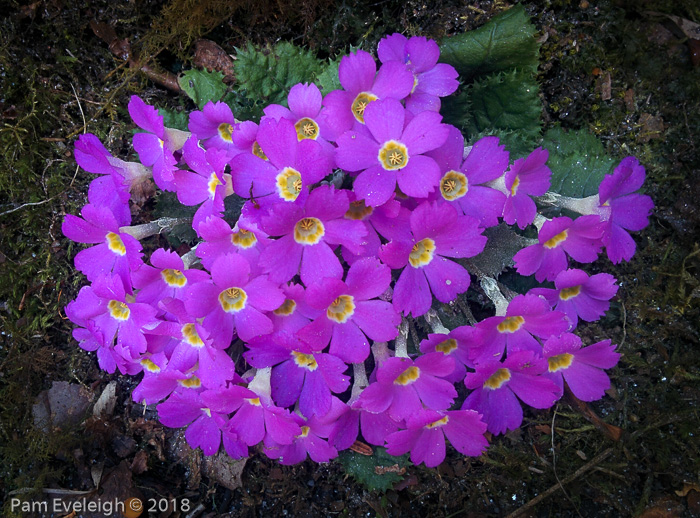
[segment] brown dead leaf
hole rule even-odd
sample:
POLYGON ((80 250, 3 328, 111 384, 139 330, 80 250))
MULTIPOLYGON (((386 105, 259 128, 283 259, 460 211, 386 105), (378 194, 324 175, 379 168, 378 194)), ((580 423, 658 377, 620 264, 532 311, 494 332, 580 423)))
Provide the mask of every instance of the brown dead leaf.
POLYGON ((195 53, 193 61, 196 66, 204 68, 211 71, 218 71, 224 73, 224 80, 232 80, 234 73, 234 64, 233 60, 226 52, 226 51, 213 41, 205 39, 200 39, 195 42, 195 53))
POLYGON ((700 493, 700 484, 696 483, 692 483, 684 482, 682 489, 675 491, 676 495, 683 497, 687 496, 690 491, 695 491, 700 493))
POLYGON ((137 475, 142 473, 148 470, 148 464, 147 466, 148 458, 148 453, 144 450, 140 450, 135 456, 131 464, 131 470, 133 474, 137 475))
POLYGON ((204 474, 230 490, 234 490, 242 486, 242 473, 245 467, 248 458, 244 458, 236 460, 232 459, 225 451, 220 451, 217 455, 210 457, 205 457, 202 466, 204 474))
POLYGON ((635 94, 634 90, 630 88, 630 89, 626 90, 624 96, 624 101, 626 108, 628 112, 635 112, 635 94))
POLYGON ((663 133, 665 126, 661 115, 657 115, 653 116, 648 113, 641 113, 638 123, 640 131, 637 137, 637 141, 644 143, 654 139, 658 139, 663 138, 663 133))
POLYGON ((608 71, 604 71, 597 80, 596 85, 596 90, 600 92, 601 98, 602 101, 610 100, 612 96, 611 89, 611 75, 608 71))
POLYGON ((681 503, 672 498, 667 497, 649 507, 639 515, 639 518, 676 518, 681 516, 683 511, 683 507, 681 503))
POLYGON ((53 383, 51 389, 42 392, 38 395, 37 400, 32 409, 35 426, 47 433, 53 427, 61 429, 77 425, 82 421, 93 398, 94 394, 81 385, 61 381, 53 383))
POLYGON ((373 451, 371 447, 365 443, 361 441, 356 441, 350 446, 350 450, 365 456, 369 456, 373 454, 373 451))
POLYGON ((543 425, 536 425, 535 428, 538 431, 547 435, 551 435, 551 426, 546 424, 541 424, 543 425))
POLYGON ((406 468, 401 467, 397 464, 390 466, 375 466, 374 470, 376 475, 383 475, 387 473, 395 473, 401 475, 405 474, 406 468))
POLYGON ((597 428, 609 438, 614 441, 619 441, 623 433, 623 429, 613 425, 604 422, 590 407, 587 403, 580 400, 566 387, 565 394, 566 401, 597 428))

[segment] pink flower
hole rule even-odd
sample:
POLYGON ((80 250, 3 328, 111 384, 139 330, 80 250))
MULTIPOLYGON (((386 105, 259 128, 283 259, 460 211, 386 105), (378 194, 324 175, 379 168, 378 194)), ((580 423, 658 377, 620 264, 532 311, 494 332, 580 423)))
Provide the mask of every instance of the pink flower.
POLYGON ((534 202, 529 196, 543 196, 550 185, 551 171, 545 164, 548 158, 548 151, 538 147, 528 157, 516 160, 505 176, 505 186, 508 196, 506 200, 503 212, 504 221, 510 225, 517 223, 522 230, 534 220, 537 210, 534 202))

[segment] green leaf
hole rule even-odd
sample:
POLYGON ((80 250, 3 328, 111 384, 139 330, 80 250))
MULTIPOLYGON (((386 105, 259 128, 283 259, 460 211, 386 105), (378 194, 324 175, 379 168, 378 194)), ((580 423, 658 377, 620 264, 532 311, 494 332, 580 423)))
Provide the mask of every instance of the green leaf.
POLYGON ((246 49, 238 49, 235 68, 237 83, 248 98, 255 102, 260 102, 267 105, 272 103, 286 105, 286 98, 291 87, 298 83, 309 82, 314 82, 323 69, 323 63, 310 52, 287 42, 281 42, 272 47, 257 51, 250 43, 246 49))
POLYGON ((187 112, 183 111, 179 112, 177 111, 160 108, 158 111, 159 115, 163 116, 164 120, 164 126, 168 128, 172 128, 184 131, 188 131, 188 125, 189 117, 187 112))
POLYGON ((518 5, 491 19, 488 23, 476 30, 445 38, 441 41, 441 61, 450 64, 455 67, 464 80, 479 75, 518 68, 535 73, 538 65, 539 44, 535 38, 535 29, 523 7, 518 5))
POLYGON ((550 152, 547 164, 552 171, 551 184, 550 190, 565 196, 574 197, 585 197, 597 194, 600 183, 605 176, 612 173, 616 162, 606 154, 604 147, 598 138, 584 130, 571 131, 567 132, 559 128, 552 128, 545 133, 542 145, 550 152))
POLYGON ((472 108, 472 113, 477 131, 486 133, 497 130, 508 131, 518 131, 526 138, 535 138, 539 136, 541 123, 540 117, 542 108, 538 93, 540 88, 530 73, 525 71, 512 71, 492 75, 474 83, 471 88, 470 96, 472 108))
POLYGON ((474 122, 471 113, 471 105, 469 93, 469 89, 461 87, 455 93, 442 99, 440 112, 443 117, 442 122, 453 125, 462 131, 463 133, 474 127, 474 122))
POLYGON ((476 267, 484 274, 490 277, 497 278, 508 267, 513 265, 513 256, 521 249, 531 244, 530 240, 514 232, 511 227, 502 222, 497 226, 488 228, 484 231, 484 235, 488 238, 485 248, 480 254, 472 258, 458 261, 466 265, 468 270, 471 264, 476 267))
POLYGON ((183 90, 195 103, 201 109, 208 101, 219 101, 226 91, 227 88, 223 81, 224 74, 220 72, 209 72, 205 70, 200 70, 192 69, 186 71, 178 80, 180 86, 183 90))
POLYGON ((329 62, 318 76, 317 82, 320 87, 322 92, 324 95, 331 91, 341 89, 342 87, 339 81, 338 69, 340 62, 340 58, 330 61, 329 62))
POLYGON ((399 471, 409 465, 408 456, 395 457, 388 454, 384 448, 376 447, 372 455, 364 455, 348 450, 341 452, 338 459, 343 466, 346 472, 371 491, 376 490, 384 492, 393 487, 394 484, 403 479, 403 476, 395 471, 383 469, 381 468, 392 468, 399 471))

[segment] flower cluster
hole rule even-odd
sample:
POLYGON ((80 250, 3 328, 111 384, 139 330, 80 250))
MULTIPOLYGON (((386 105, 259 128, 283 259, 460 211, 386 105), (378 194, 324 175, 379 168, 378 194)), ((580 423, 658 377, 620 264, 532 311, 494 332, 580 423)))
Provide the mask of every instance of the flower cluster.
MULTIPOLYGON (((135 124, 142 129, 132 140, 140 162, 125 162, 112 156, 93 135, 82 135, 76 145, 76 161, 85 170, 96 175, 80 217, 67 214, 62 232, 73 241, 94 245, 77 253, 74 265, 91 281, 65 309, 81 348, 95 352, 102 370, 143 376, 132 396, 137 403, 156 404, 160 421, 170 427, 187 427, 186 440, 209 456, 223 447, 232 458, 247 456, 251 447, 261 444, 266 455, 288 465, 307 458, 325 463, 359 439, 387 447, 390 454, 410 453, 413 462, 435 467, 445 458, 445 439, 463 455, 479 455, 488 446, 485 431, 497 434, 519 427, 523 417, 522 403, 535 408, 549 408, 563 393, 564 381, 584 401, 600 398, 610 382, 605 372, 620 358, 608 340, 585 346, 573 332, 579 320, 594 321, 604 314, 617 290, 614 277, 604 273, 591 276, 568 262, 592 263, 604 246, 612 262, 631 259, 635 243, 626 231, 643 229, 653 205, 648 197, 635 193, 644 181, 644 168, 628 157, 602 182, 598 195, 581 200, 559 198, 561 206, 584 215, 538 220, 539 241, 514 255, 517 272, 555 283, 506 300, 498 290, 485 292, 496 304, 496 315, 471 325, 445 330, 431 306, 453 302, 471 286, 467 259, 480 254, 488 243, 483 230, 504 223, 525 229, 537 216, 536 198, 549 189, 548 151, 540 148, 514 162, 497 137, 484 137, 467 148, 459 130, 442 122, 439 99, 457 90, 457 73, 450 65, 438 64, 439 48, 432 40, 395 34, 379 42, 380 68, 370 53, 359 50, 341 59, 338 73, 342 89, 323 94, 314 84, 298 84, 289 91, 288 106, 269 105, 260 123, 237 121, 226 103, 210 103, 189 115, 189 133, 167 128, 157 111, 135 95, 127 107, 135 124), (168 222, 131 225, 130 193, 151 179, 160 190, 174 192, 181 204, 198 208, 190 222, 200 242, 182 255, 159 247, 145 261, 140 240, 161 231, 168 222), (409 318, 425 320, 435 330, 408 352, 409 318), (224 216, 224 199, 230 195, 245 201, 236 221, 224 216), (470 392, 461 404, 454 384, 463 383, 470 392)), ((482 287, 492 280, 479 273, 482 287)))

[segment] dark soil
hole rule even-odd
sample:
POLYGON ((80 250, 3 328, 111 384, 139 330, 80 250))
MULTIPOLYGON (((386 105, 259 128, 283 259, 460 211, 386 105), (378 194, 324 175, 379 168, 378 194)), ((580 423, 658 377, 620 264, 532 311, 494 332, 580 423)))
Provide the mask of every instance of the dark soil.
MULTIPOLYGON (((452 450, 440 468, 409 467, 402 480, 385 493, 370 491, 347 476, 340 463, 281 466, 258 453, 234 467, 208 462, 185 446, 181 434, 158 425, 152 410, 135 406, 129 397, 136 381, 100 371, 93 356, 78 348, 62 309, 84 282, 71 265, 76 251, 59 230, 65 213, 76 213, 85 202, 89 175, 77 169, 71 153, 76 136, 85 131, 95 133, 116 156, 128 156, 131 126, 125 106, 134 92, 156 106, 193 110, 188 99, 162 86, 167 75, 194 66, 196 39, 206 37, 231 54, 245 43, 265 44, 284 39, 307 46, 325 58, 361 44, 371 50, 383 35, 396 31, 437 37, 475 28, 511 5, 500 0, 471 2, 426 0, 257 2, 172 0, 136 2, 29 0, 0 2, 0 172, 0 459, 0 487, 5 498, 2 516, 27 516, 11 507, 12 497, 36 502, 53 498, 120 499, 136 495, 156 509, 149 516, 446 516, 632 516, 657 517, 700 516, 700 351, 698 332, 700 328, 700 206, 700 82, 698 42, 682 32, 674 16, 700 24, 700 8, 695 1, 549 1, 524 3, 542 37, 540 80, 546 127, 585 128, 602 138, 611 157, 637 156, 648 170, 646 189, 657 205, 649 227, 636 235, 638 253, 629 264, 595 263, 621 280, 622 286, 608 316, 583 330, 587 342, 611 338, 624 356, 611 374, 612 386, 603 400, 582 408, 562 401, 552 410, 528 413, 521 429, 493 440, 486 456, 466 459, 452 450), (129 48, 130 67, 95 34, 93 21, 112 25, 122 50, 129 48), (116 404, 95 417, 92 404, 114 381, 116 404), (147 64, 150 75, 138 71, 147 64)), ((107 516, 106 509, 85 516, 107 516)))

